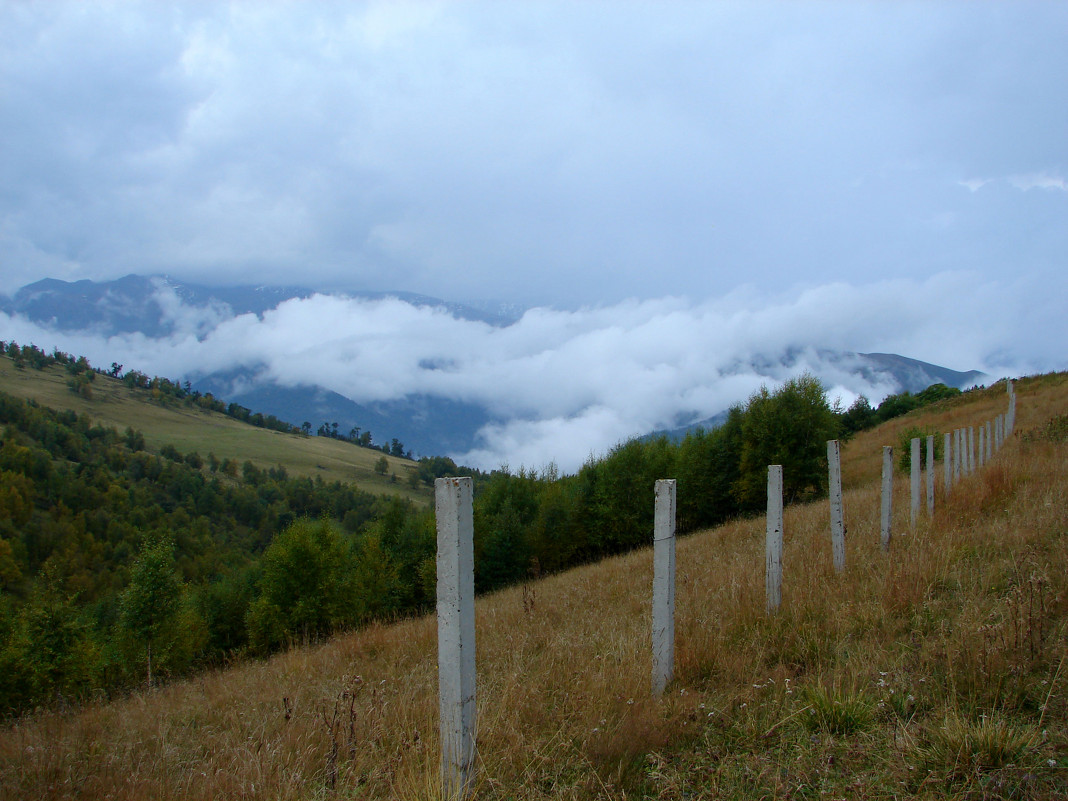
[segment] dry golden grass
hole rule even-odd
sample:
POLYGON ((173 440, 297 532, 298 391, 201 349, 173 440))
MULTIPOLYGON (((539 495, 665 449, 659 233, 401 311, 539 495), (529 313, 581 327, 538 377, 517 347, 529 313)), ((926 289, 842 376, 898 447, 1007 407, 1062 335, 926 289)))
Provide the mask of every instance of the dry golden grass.
MULTIPOLYGON (((915 424, 951 428, 986 421, 1005 408, 1003 385, 858 436, 843 449, 848 569, 839 577, 831 567, 826 501, 786 509, 783 606, 773 617, 764 614, 763 519, 741 520, 678 542, 676 679, 663 699, 650 699, 650 550, 638 552, 480 598, 477 604, 479 797, 488 799, 699 798, 1051 798, 1068 794, 1068 580, 1068 443, 1020 436, 1068 412, 1067 375, 1019 381, 1017 434, 989 465, 938 498, 936 516, 908 530, 907 479, 895 484, 895 535, 889 556, 878 547, 880 445, 894 443, 899 427, 915 424)), ((311 647, 82 710, 41 712, 0 730, 0 798, 384 798, 438 798, 436 635, 432 617, 370 628, 311 647)))

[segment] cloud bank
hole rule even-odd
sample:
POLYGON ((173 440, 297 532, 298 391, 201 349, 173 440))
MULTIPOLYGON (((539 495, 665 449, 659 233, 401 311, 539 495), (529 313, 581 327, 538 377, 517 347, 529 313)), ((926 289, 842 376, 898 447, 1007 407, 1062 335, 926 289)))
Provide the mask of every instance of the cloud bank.
POLYGON ((359 402, 386 401, 420 393, 480 404, 501 421, 484 427, 473 450, 450 456, 482 468, 557 465, 570 472, 627 437, 704 419, 744 399, 763 384, 773 384, 810 369, 846 404, 862 392, 875 402, 897 388, 865 382, 820 351, 893 352, 959 370, 978 369, 995 376, 1064 368, 1068 325, 1056 299, 1043 308, 1033 304, 1034 289, 1021 279, 981 285, 967 272, 946 272, 922 281, 903 279, 860 285, 832 283, 767 297, 748 287, 701 304, 670 297, 568 311, 534 308, 507 328, 455 318, 441 309, 414 306, 396 299, 370 301, 325 295, 287 301, 262 315, 227 316, 216 307, 198 309, 183 304, 165 287, 160 287, 160 302, 175 324, 175 334, 159 340, 136 334, 106 338, 90 333, 65 334, 43 329, 22 318, 0 315, 0 336, 87 356, 96 365, 118 362, 146 372, 181 379, 241 367, 253 367, 260 379, 288 386, 319 385, 359 402), (1030 327, 1044 326, 1049 335, 1046 348, 1032 349, 1030 327), (779 360, 788 350, 796 356, 788 366, 779 360))

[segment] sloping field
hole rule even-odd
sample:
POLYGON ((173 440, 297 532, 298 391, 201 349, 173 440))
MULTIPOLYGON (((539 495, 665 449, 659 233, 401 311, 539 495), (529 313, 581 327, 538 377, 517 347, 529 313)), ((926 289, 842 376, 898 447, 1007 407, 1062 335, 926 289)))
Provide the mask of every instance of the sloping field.
POLYGON ((117 379, 98 374, 92 384, 92 399, 87 399, 73 393, 66 385, 70 375, 58 364, 42 370, 16 368, 10 358, 0 357, 0 389, 21 398, 37 400, 42 405, 87 415, 99 424, 123 431, 128 427, 141 431, 149 448, 155 451, 169 443, 183 453, 195 451, 204 457, 213 452, 220 460, 231 458, 241 465, 248 459, 262 469, 283 465, 293 476, 322 477, 324 481, 354 482, 363 490, 378 494, 402 495, 425 505, 431 497, 430 491, 414 491, 407 484, 408 474, 416 469, 415 462, 387 455, 389 467, 385 475, 376 474, 374 466, 384 453, 330 438, 298 436, 256 427, 219 413, 174 402, 153 401, 148 391, 131 389, 117 379))
MULTIPOLYGON (((978 425, 1006 408, 1003 384, 860 435, 843 449, 848 566, 842 576, 831 569, 826 500, 786 510, 783 606, 773 617, 764 614, 764 519, 753 518, 687 537, 678 544, 676 680, 661 701, 649 698, 651 551, 645 550, 481 598, 477 603, 479 799, 700 798, 1059 798, 1068 790, 1068 375, 1020 380, 1016 434, 991 463, 938 497, 935 516, 908 530, 907 478, 897 477, 892 551, 880 551, 878 477, 881 444, 895 444, 900 427, 978 425)), ((38 713, 0 731, 0 796, 14 798, 383 798, 439 798, 435 621, 429 617, 369 628, 322 644, 82 710, 38 713)))

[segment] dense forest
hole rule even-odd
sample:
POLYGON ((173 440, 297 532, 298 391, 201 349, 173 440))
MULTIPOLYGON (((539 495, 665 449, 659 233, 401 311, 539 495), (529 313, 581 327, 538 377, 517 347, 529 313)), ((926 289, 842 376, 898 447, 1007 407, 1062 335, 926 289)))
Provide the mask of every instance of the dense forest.
MULTIPOLYGON (((0 392, 0 714, 14 714, 41 704, 68 703, 100 692, 108 694, 238 658, 253 657, 378 619, 425 611, 434 605, 435 530, 432 510, 399 498, 372 495, 353 485, 289 476, 283 465, 267 469, 167 447, 149 453, 141 432, 101 427, 84 415, 50 409, 0 392)), ((622 443, 600 459, 591 458, 576 475, 560 477, 555 470, 481 473, 442 457, 421 459, 417 476, 426 485, 442 475, 473 475, 475 482, 476 589, 482 592, 647 544, 652 527, 652 486, 657 478, 674 477, 679 481, 678 528, 683 533, 763 509, 766 464, 783 464, 788 500, 815 498, 826 490, 826 440, 848 435, 927 403, 960 393, 938 384, 919 394, 891 396, 875 410, 863 397, 845 411, 832 408, 818 379, 806 374, 733 407, 721 428, 693 432, 677 443, 664 438, 622 443)), ((70 391, 84 394, 94 372, 86 360, 0 342, 22 370, 64 364, 71 374, 70 391)), ((234 415, 222 402, 137 373, 129 386, 145 391, 146 401, 177 388, 191 401, 234 415)), ((246 422, 284 430, 289 424, 248 412, 246 422)))

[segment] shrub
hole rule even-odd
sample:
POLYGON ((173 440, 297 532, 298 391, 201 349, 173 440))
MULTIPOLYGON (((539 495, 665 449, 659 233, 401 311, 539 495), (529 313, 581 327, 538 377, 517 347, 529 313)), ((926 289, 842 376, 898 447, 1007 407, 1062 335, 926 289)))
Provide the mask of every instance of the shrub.
POLYGON ((929 427, 912 426, 901 432, 899 438, 897 451, 898 455, 898 468, 900 472, 909 473, 911 469, 911 440, 918 437, 921 441, 921 470, 926 466, 926 442, 928 436, 934 435, 934 457, 936 461, 941 461, 943 456, 943 439, 942 434, 929 427))

